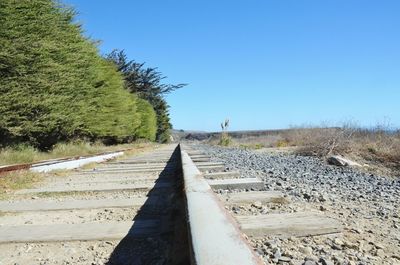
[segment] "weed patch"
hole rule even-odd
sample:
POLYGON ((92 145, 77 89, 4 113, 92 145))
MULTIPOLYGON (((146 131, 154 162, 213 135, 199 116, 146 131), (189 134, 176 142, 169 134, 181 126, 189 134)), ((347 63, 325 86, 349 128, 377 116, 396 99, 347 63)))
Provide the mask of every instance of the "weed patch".
POLYGON ((17 190, 31 188, 37 183, 43 180, 44 178, 44 174, 29 171, 21 170, 22 171, 18 171, 7 173, 9 174, 0 175, 0 197, 4 198, 8 196, 7 195, 13 191, 17 190))

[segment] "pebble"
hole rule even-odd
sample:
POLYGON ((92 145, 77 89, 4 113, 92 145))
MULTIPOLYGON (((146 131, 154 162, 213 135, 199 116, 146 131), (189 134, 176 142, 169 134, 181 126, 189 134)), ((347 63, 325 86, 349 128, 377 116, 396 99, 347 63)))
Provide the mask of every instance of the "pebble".
POLYGON ((381 257, 381 258, 385 257, 385 254, 383 250, 381 249, 377 249, 375 252, 375 256, 381 257))
POLYGON ((312 255, 313 251, 314 250, 310 247, 300 247, 299 250, 300 252, 307 256, 308 256, 312 255))
POLYGON ((262 205, 261 201, 256 201, 251 205, 254 207, 258 209, 262 209, 262 205))
POLYGON ((280 262, 285 262, 289 263, 291 260, 291 258, 283 256, 278 259, 280 262))
POLYGON ((344 243, 341 239, 337 238, 335 238, 333 242, 334 244, 342 246, 340 245, 344 245, 344 243))
POLYGON ((274 259, 275 259, 279 260, 282 256, 281 252, 279 248, 278 247, 274 254, 274 259))
POLYGON ((334 265, 334 263, 330 260, 325 258, 321 258, 320 261, 321 264, 324 265, 334 265))

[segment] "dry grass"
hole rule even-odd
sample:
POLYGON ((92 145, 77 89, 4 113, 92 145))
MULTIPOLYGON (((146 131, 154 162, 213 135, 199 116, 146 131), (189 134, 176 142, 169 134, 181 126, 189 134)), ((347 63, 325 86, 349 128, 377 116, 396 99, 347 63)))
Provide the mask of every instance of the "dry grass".
POLYGON ((235 138, 234 140, 236 144, 243 147, 247 147, 257 149, 269 147, 277 147, 279 142, 283 141, 284 139, 281 135, 271 134, 267 134, 265 135, 255 136, 251 136, 243 138, 235 138))
MULTIPOLYGON (((4 173, 0 175, 0 199, 4 199, 15 190, 31 188, 36 184, 44 180, 46 174, 42 173, 38 173, 26 170, 22 170, 20 171, 15 171, 4 173)), ((137 143, 135 144, 114 146, 105 150, 109 151, 133 148, 125 152, 124 156, 129 156, 150 150, 156 148, 157 144, 147 143, 137 143)), ((41 155, 40 153, 33 158, 40 159, 46 158, 47 159, 67 154, 67 152, 70 156, 79 155, 83 155, 82 153, 76 154, 80 150, 75 147, 65 149, 66 151, 61 153, 59 147, 57 151, 50 155, 41 155)), ((88 146, 82 151, 86 154, 94 154, 100 152, 104 152, 104 149, 96 147, 92 149, 88 146)), ((71 171, 63 170, 51 171, 52 177, 64 177, 71 171)), ((30 152, 18 151, 13 150, 12 154, 18 158, 27 156, 30 152)), ((44 197, 53 196, 53 194, 42 193, 39 197, 44 197)), ((10 159, 10 157, 7 157, 7 153, 3 154, 3 158, 6 157, 10 159)), ((97 164, 90 164, 88 165, 92 167, 97 164)))
POLYGON ((126 144, 110 146, 106 146, 100 143, 90 143, 82 141, 75 141, 77 142, 64 143, 60 143, 54 146, 54 148, 49 152, 41 152, 30 146, 22 145, 0 149, 0 166, 5 165, 25 163, 31 163, 43 160, 79 156, 92 155, 105 152, 127 149, 142 149, 148 146, 152 146, 155 144, 149 143, 138 143, 126 144))
POLYGON ((16 171, 5 174, 0 175, 0 199, 3 199, 7 197, 7 195, 16 190, 23 189, 31 188, 37 183, 44 179, 44 174, 23 170, 19 171, 16 171))
POLYGON ((369 130, 347 127, 341 128, 316 128, 292 130, 291 132, 287 132, 287 140, 291 145, 300 146, 298 152, 306 155, 325 156, 333 154, 350 155, 356 155, 368 160, 386 162, 400 163, 400 132, 391 132, 380 130, 369 130))
POLYGON ((296 147, 296 153, 303 155, 309 155, 321 157, 337 154, 345 156, 355 160, 361 164, 367 163, 372 168, 386 174, 400 176, 400 131, 394 132, 378 125, 375 129, 362 129, 350 124, 347 124, 341 127, 302 127, 289 129, 285 130, 268 132, 258 136, 242 137, 238 137, 234 138, 235 145, 239 147, 257 149, 265 147, 273 147, 277 148, 288 147, 296 147))
POLYGON ((307 133, 303 138, 297 136, 288 140, 299 146, 298 153, 308 155, 315 155, 321 157, 327 156, 333 154, 337 154, 347 156, 355 159, 362 163, 366 163, 374 168, 381 169, 386 173, 399 176, 400 172, 400 132, 391 132, 383 130, 369 130, 347 127, 342 128, 326 129, 315 129, 305 130, 301 133, 307 133))
MULTIPOLYGON (((246 149, 259 149, 269 147, 277 147, 278 143, 284 139, 281 135, 271 134, 264 134, 262 135, 255 136, 235 137, 229 136, 229 146, 236 147, 238 147, 246 149)), ((222 136, 217 135, 208 140, 207 139, 208 144, 225 146, 227 145, 222 145, 220 144, 222 136)))

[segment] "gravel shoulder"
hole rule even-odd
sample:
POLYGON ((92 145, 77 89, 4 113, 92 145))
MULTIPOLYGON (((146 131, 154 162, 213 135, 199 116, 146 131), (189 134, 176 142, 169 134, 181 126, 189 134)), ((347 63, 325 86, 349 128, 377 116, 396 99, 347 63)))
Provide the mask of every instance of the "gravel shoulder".
POLYGON ((291 204, 269 204, 261 207, 252 205, 228 209, 234 214, 247 215, 309 211, 317 211, 325 215, 341 221, 345 228, 342 234, 301 238, 284 238, 270 237, 259 239, 250 239, 256 251, 263 256, 267 263, 296 264, 400 264, 400 180, 366 173, 354 168, 331 166, 317 158, 300 156, 284 152, 259 153, 249 150, 233 148, 223 148, 198 144, 197 148, 210 155, 213 161, 224 162, 229 169, 241 171, 241 177, 258 177, 264 180, 266 190, 281 191, 290 198, 291 204))

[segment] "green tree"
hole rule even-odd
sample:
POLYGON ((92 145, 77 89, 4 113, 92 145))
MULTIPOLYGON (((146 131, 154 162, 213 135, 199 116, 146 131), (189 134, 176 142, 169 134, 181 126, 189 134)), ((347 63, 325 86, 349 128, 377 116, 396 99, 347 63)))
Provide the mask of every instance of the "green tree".
POLYGON ((51 0, 0 0, 0 140, 2 145, 23 142, 27 142, 41 149, 48 149, 57 142, 77 138, 100 139, 112 143, 135 139, 142 123, 140 114, 137 108, 138 97, 124 89, 124 81, 115 66, 100 56, 95 42, 83 36, 82 27, 72 21, 75 15, 74 10, 51 0))
POLYGON ((148 68, 144 67, 144 63, 138 63, 133 60, 128 59, 124 51, 115 50, 106 56, 107 60, 114 62, 117 66, 118 70, 122 73, 125 79, 125 85, 127 90, 138 95, 139 97, 148 101, 153 107, 156 113, 157 119, 157 132, 156 137, 159 142, 167 142, 169 139, 169 132, 172 127, 169 116, 169 107, 165 99, 165 95, 185 86, 187 84, 175 84, 177 85, 163 83, 163 80, 167 78, 155 68, 148 68))
POLYGON ((151 104, 147 101, 139 98, 137 102, 140 116, 141 124, 138 129, 137 133, 136 133, 138 138, 148 139, 149 140, 153 141, 156 139, 157 127, 157 118, 156 113, 153 108, 151 104))

